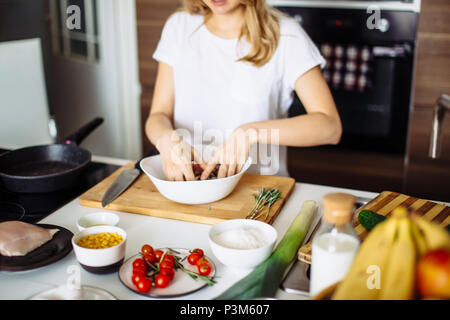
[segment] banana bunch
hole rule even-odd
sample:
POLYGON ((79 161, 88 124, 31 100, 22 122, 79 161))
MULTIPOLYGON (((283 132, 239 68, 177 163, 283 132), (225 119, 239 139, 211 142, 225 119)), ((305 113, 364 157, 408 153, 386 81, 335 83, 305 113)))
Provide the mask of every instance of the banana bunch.
POLYGON ((392 217, 377 225, 369 234, 363 243, 346 277, 337 287, 331 299, 340 300, 344 299, 357 300, 386 300, 393 299, 398 300, 411 299, 415 298, 415 272, 417 260, 428 251, 441 248, 450 249, 450 235, 444 228, 417 215, 408 216, 407 208, 400 207, 394 210, 392 217))

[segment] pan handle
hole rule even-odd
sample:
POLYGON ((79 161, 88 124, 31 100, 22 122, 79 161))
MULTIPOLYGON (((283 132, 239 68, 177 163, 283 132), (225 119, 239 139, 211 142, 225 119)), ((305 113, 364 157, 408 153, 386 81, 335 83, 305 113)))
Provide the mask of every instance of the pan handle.
POLYGON ((92 132, 99 126, 103 123, 104 119, 100 117, 97 117, 67 137, 64 141, 65 144, 71 144, 78 145, 92 132))

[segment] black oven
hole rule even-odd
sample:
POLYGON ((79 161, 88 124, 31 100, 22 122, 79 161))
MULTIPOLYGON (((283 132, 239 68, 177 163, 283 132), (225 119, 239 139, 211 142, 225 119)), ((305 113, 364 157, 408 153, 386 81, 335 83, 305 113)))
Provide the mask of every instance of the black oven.
MULTIPOLYGON (((330 87, 343 123, 343 137, 338 147, 405 155, 410 110, 416 43, 418 13, 398 10, 382 10, 375 28, 371 27, 368 20, 371 15, 364 9, 293 7, 277 7, 292 16, 299 22, 319 48, 327 62, 323 74, 330 87)), ((297 96, 290 110, 290 117, 306 112, 297 96)))

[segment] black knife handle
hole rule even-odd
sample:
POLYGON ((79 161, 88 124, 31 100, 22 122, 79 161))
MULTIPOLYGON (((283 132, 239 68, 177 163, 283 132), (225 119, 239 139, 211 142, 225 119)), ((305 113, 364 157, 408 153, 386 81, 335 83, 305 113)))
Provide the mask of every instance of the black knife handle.
POLYGON ((154 156, 159 154, 159 153, 156 149, 151 151, 145 155, 135 163, 135 168, 139 170, 142 174, 143 172, 143 171, 140 165, 140 162, 144 159, 148 157, 154 156))
POLYGON ((142 160, 146 157, 142 158, 136 162, 134 167, 140 171, 142 174, 143 172, 143 171, 140 165, 141 160, 142 160))

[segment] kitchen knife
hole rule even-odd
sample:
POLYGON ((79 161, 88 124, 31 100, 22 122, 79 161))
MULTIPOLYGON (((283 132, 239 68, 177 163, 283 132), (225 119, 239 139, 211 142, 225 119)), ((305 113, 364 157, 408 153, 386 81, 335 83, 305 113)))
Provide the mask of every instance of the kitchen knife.
POLYGON ((140 161, 137 161, 133 169, 124 170, 116 179, 107 190, 104 195, 102 199, 102 207, 105 207, 125 191, 140 175, 143 172, 140 166, 140 161))

